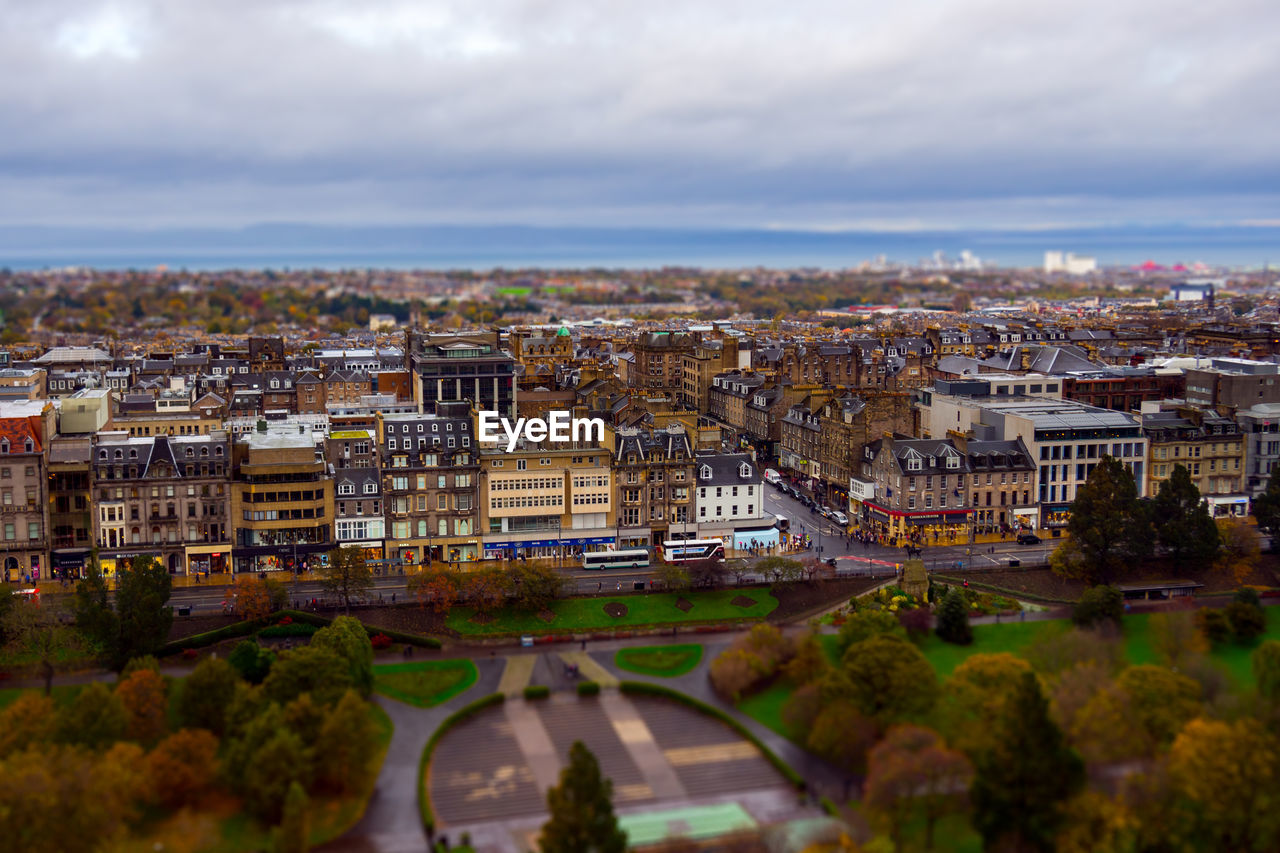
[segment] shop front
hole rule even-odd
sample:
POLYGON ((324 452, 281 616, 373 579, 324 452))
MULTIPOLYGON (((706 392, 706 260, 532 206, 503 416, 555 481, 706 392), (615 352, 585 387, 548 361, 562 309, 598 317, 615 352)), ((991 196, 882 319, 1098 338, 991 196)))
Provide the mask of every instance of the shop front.
POLYGON ((1244 495, 1207 495, 1205 498, 1211 514, 1214 518, 1224 518, 1231 517, 1242 518, 1248 515, 1249 509, 1249 498, 1244 495))
POLYGON ((63 548, 54 550, 51 555, 51 567, 55 578, 65 578, 71 580, 82 578, 86 567, 91 556, 91 548, 63 548))
POLYGON ((942 510, 931 510, 919 512, 887 510, 868 500, 852 502, 851 506, 855 511, 854 523, 860 532, 873 538, 882 544, 913 543, 923 545, 941 545, 962 544, 968 542, 970 533, 970 511, 966 509, 942 510))
POLYGON ((775 525, 761 526, 757 525, 752 527, 736 529, 733 534, 732 546, 738 555, 749 554, 770 554, 779 544, 779 530, 775 525))
POLYGON ((228 543, 221 545, 206 545, 188 546, 185 550, 186 574, 208 577, 213 574, 222 574, 230 571, 231 553, 231 547, 228 543))
POLYGON ((508 539, 483 542, 484 559, 552 559, 561 558, 568 560, 578 557, 585 552, 601 551, 616 547, 617 536, 597 536, 595 537, 566 537, 546 539, 526 539, 514 540, 508 539))
POLYGON ((1066 503, 1057 505, 1046 505, 1042 507, 1041 514, 1043 527, 1051 530, 1064 528, 1069 524, 1071 505, 1066 503))
POLYGON ((162 553, 158 551, 144 551, 142 552, 121 552, 108 556, 100 556, 99 561, 99 566, 104 577, 111 578, 115 576, 119 568, 131 565, 132 561, 137 558, 148 558, 163 562, 162 553))
POLYGON ((334 546, 330 543, 302 544, 272 546, 247 546, 236 547, 232 550, 233 560, 233 570, 235 574, 276 572, 305 573, 316 569, 321 565, 322 559, 334 546))
POLYGON ((1025 508, 1016 508, 1012 510, 1015 525, 1019 531, 1029 531, 1037 529, 1039 518, 1039 510, 1034 507, 1029 507, 1025 508))

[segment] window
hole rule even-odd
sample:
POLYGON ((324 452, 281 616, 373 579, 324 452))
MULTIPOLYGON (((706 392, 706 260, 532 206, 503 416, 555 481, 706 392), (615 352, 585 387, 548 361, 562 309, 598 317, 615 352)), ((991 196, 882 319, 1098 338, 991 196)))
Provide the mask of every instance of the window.
POLYGON ((394 438, 387 438, 387 448, 390 450, 397 450, 397 440, 394 438))
POLYGON ((523 459, 516 460, 517 464, 517 470, 527 470, 527 460, 523 459))
POLYGON ((338 489, 338 495, 351 495, 355 494, 355 489, 354 484, 348 482, 339 484, 338 489))
POLYGON ((16 538, 15 531, 15 525, 12 523, 5 523, 4 528, 4 535, 6 540, 13 540, 16 538))

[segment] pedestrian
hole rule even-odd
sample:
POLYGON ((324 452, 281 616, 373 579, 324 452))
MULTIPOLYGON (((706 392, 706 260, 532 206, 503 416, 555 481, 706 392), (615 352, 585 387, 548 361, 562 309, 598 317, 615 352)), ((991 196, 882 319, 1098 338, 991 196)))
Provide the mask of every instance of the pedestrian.
POLYGON ((621 587, 621 583, 620 579, 617 583, 617 590, 620 591, 621 587))
POLYGON ((586 641, 584 638, 581 642, 581 650, 585 652, 586 641))
POLYGON ((395 605, 396 601, 396 594, 394 591, 392 594, 392 604, 395 605))

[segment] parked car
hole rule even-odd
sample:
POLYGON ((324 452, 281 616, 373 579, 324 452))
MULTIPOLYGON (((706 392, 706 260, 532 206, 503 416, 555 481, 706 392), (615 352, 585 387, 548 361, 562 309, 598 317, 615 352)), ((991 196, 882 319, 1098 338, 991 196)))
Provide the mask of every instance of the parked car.
POLYGON ((1040 537, 1032 533, 1024 532, 1017 535, 1017 543, 1021 545, 1033 545, 1040 544, 1042 541, 1040 537))
POLYGON ((830 518, 832 510, 827 506, 823 505, 818 508, 819 513, 825 518, 830 518))
POLYGON ((829 517, 832 520, 836 523, 842 526, 846 526, 849 524, 849 520, 846 514, 838 510, 831 510, 829 517))

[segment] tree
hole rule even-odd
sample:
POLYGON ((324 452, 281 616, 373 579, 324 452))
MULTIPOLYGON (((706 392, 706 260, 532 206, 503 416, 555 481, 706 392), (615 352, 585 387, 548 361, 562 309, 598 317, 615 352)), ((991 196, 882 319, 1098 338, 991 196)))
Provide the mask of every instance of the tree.
POLYGON ((565 586, 564 578, 554 567, 528 562, 516 565, 511 574, 517 605, 531 612, 539 613, 549 609, 553 601, 560 597, 565 586))
POLYGON ((158 802, 167 809, 174 809, 197 804, 212 786, 218 776, 218 737, 204 729, 181 729, 161 741, 146 758, 151 790, 158 802))
POLYGON ((917 719, 931 710, 940 693, 934 668, 916 647, 900 637, 880 634, 851 646, 843 656, 840 670, 824 682, 824 693, 849 699, 859 712, 883 727, 900 720, 917 719))
POLYGON ((113 669, 120 670, 133 658, 157 653, 167 641, 173 620, 173 609, 167 605, 171 590, 171 580, 167 571, 157 560, 146 557, 135 557, 117 572, 114 604, 119 634, 108 648, 113 669))
POLYGON ((229 662, 239 675, 243 679, 251 684, 260 684, 266 677, 275 659, 275 654, 270 650, 259 645, 255 639, 246 639, 237 644, 228 657, 229 662))
POLYGON ((974 810, 973 825, 982 837, 986 848, 1050 850, 1054 834, 1061 822, 1061 804, 1081 789, 1084 783, 1084 766, 1078 755, 1067 745, 1062 733, 1049 716, 1048 705, 1035 674, 1024 673, 1009 701, 993 748, 979 757, 975 763, 976 775, 970 792, 974 810))
POLYGON ((63 624, 60 604, 54 599, 47 599, 43 603, 31 600, 20 601, 11 606, 6 616, 4 633, 9 639, 9 645, 33 656, 44 679, 45 695, 51 695, 55 665, 65 652, 77 647, 77 637, 63 624))
POLYGON ((310 647, 330 650, 345 660, 349 666, 351 683, 365 698, 372 694, 373 686, 373 650, 368 633, 359 621, 348 616, 336 617, 330 625, 318 631, 311 639, 310 647))
POLYGON ((420 607, 424 609, 430 606, 434 612, 442 616, 447 614, 457 600, 462 583, 458 573, 443 566, 427 567, 410 577, 408 582, 409 590, 415 597, 420 607))
POLYGON ((1266 612, 1259 607, 1245 604, 1240 602, 1231 602, 1224 611, 1230 625, 1233 637, 1238 643, 1248 644, 1266 632, 1266 612))
POLYGON ((344 606, 344 612, 349 616, 352 597, 359 598, 373 588, 373 574, 366 561, 363 548, 355 546, 339 546, 328 553, 328 565, 322 565, 320 571, 322 587, 327 594, 339 596, 344 606))
POLYGON ((795 644, 795 652, 784 668, 787 679, 797 687, 817 682, 831 669, 826 653, 816 635, 808 633, 795 644))
POLYGON ((280 820, 286 796, 292 785, 299 785, 305 790, 310 781, 309 772, 312 765, 310 750, 296 733, 287 729, 280 729, 267 737, 239 778, 239 788, 244 797, 246 807, 263 820, 274 823, 280 820))
POLYGON ((946 595, 939 609, 935 631, 938 637, 946 642, 959 645, 967 645, 973 642, 972 628, 969 623, 969 606, 963 594, 957 589, 953 588, 946 595))
POLYGON ((56 715, 56 737, 59 742, 83 746, 92 750, 105 749, 124 737, 128 722, 128 718, 123 702, 103 682, 93 682, 80 691, 72 702, 58 711, 56 715))
POLYGON ((884 610, 874 609, 861 609, 849 615, 839 629, 837 644, 837 649, 842 657, 848 648, 866 639, 880 634, 907 637, 906 631, 895 614, 884 610))
POLYGON ((1254 572, 1261 553, 1260 537, 1254 528, 1237 519, 1231 518, 1218 519, 1216 527, 1221 543, 1217 564, 1222 571, 1230 573, 1236 584, 1245 584, 1254 572))
POLYGON ((953 745, 968 755, 975 756, 990 748, 1006 706, 1025 673, 1032 671, 1028 662, 1009 653, 972 655, 959 666, 942 687, 939 717, 945 721, 944 730, 953 745))
POLYGON ((164 735, 167 727, 167 707, 166 684, 158 673, 149 669, 137 669, 117 684, 115 691, 123 705, 127 716, 126 737, 144 745, 150 745, 164 735))
POLYGON ((1155 537, 1175 569, 1180 571, 1188 565, 1196 567, 1210 565, 1218 558, 1221 547, 1218 528, 1215 524, 1208 508, 1185 465, 1176 464, 1168 480, 1162 481, 1152 504, 1155 537))
POLYGON ((547 795, 549 818, 542 828, 538 843, 542 853, 624 853, 627 846, 626 833, 618 827, 612 804, 613 785, 611 780, 603 777, 596 758, 581 741, 575 741, 570 750, 568 764, 561 772, 559 784, 549 789, 547 795))
POLYGON ((104 649, 118 633, 118 628, 116 615, 109 602, 109 595, 105 579, 97 562, 95 558, 87 562, 85 569, 85 576, 76 586, 73 607, 76 625, 83 635, 104 649))
POLYGON ((369 781, 370 761, 377 747, 377 733, 371 718, 369 705, 354 691, 349 691, 325 714, 316 742, 323 745, 323 760, 319 762, 317 781, 328 790, 341 794, 358 791, 369 781))
POLYGON ((722 561, 714 560, 694 560, 683 564, 684 568, 688 571, 693 588, 701 589, 714 589, 723 585, 728 571, 722 561))
POLYGON ((898 725, 890 729, 884 740, 871 749, 863 800, 889 827, 889 834, 896 850, 903 850, 903 829, 914 813, 920 812, 925 824, 925 850, 933 849, 935 825, 940 818, 962 806, 973 769, 964 755, 948 748, 937 732, 914 725, 898 725))
POLYGON ((794 581, 801 579, 804 574, 804 567, 800 561, 776 555, 771 555, 758 560, 754 565, 754 571, 775 582, 794 581))
POLYGON ((1152 529, 1148 515, 1138 498, 1137 486, 1132 475, 1122 463, 1109 456, 1104 456, 1096 466, 1085 484, 1079 487, 1072 505, 1068 528, 1073 546, 1081 558, 1079 569, 1082 578, 1091 584, 1110 584, 1136 561, 1150 555, 1152 544, 1152 529))
POLYGON ((243 620, 249 622, 266 619, 275 608, 268 581, 242 574, 231 587, 230 598, 236 608, 236 613, 243 620))
POLYGON ((1251 655, 1252 670, 1259 695, 1269 702, 1276 703, 1280 698, 1280 642, 1273 640, 1266 640, 1251 655))
POLYGON ((1259 529, 1265 532, 1271 539, 1273 550, 1277 538, 1280 534, 1280 467, 1273 468, 1264 492, 1253 499, 1252 506, 1252 511, 1259 529))
POLYGON ((477 616, 488 616, 504 604, 511 587, 510 579, 506 572, 496 566, 466 573, 463 585, 464 595, 477 616))
POLYGON ((1134 711, 1131 696, 1124 688, 1116 684, 1110 684, 1095 693, 1075 715, 1069 732, 1073 743, 1087 761, 1106 763, 1147 756, 1154 750, 1156 743, 1150 732, 1143 727, 1138 716, 1134 711))
POLYGON ((1079 627, 1094 627, 1105 623, 1118 627, 1121 623, 1124 611, 1124 602, 1123 595, 1117 587, 1104 585, 1087 588, 1072 609, 1072 622, 1079 627))
POLYGON ((269 700, 285 705, 303 693, 309 693, 316 702, 326 705, 336 703, 347 689, 353 687, 352 668, 348 661, 330 649, 308 645, 281 653, 262 685, 264 694, 269 700))
POLYGON ((0 711, 0 761, 13 753, 52 741, 55 734, 55 708, 52 699, 47 695, 24 690, 9 706, 0 711))
POLYGON ((1157 744, 1168 744, 1187 722, 1201 712, 1201 686, 1189 677, 1152 664, 1127 667, 1117 678, 1116 683, 1127 692, 1131 700, 1132 714, 1157 744))
POLYGON ((1193 612, 1184 610, 1154 613, 1150 618, 1149 629, 1152 646, 1163 662, 1172 667, 1183 666, 1191 657, 1204 653, 1209 649, 1205 638, 1198 628, 1193 612))
POLYGON ((808 749, 848 773, 862 773, 865 769, 868 752, 876 742, 878 727, 876 723, 860 712, 853 702, 842 698, 835 698, 823 704, 808 730, 805 743, 808 749))
POLYGON ((656 565, 655 574, 663 589, 673 592, 685 592, 691 588, 692 582, 690 574, 682 564, 678 563, 661 562, 656 565))
POLYGON ((1257 720, 1245 719, 1229 722, 1196 718, 1179 733, 1170 750, 1169 771, 1175 786, 1191 805, 1200 842, 1199 849, 1250 851, 1275 849, 1277 827, 1273 793, 1280 778, 1280 744, 1257 720))
POLYGON ((183 682, 179 692, 177 704, 177 715, 182 727, 206 729, 221 737, 227 730, 228 714, 235 698, 238 679, 235 671, 231 664, 224 660, 213 658, 204 658, 183 682))
POLYGON ((284 802, 281 823, 273 832, 273 853, 305 853, 310 848, 309 799, 303 787, 295 780, 289 785, 284 802))

